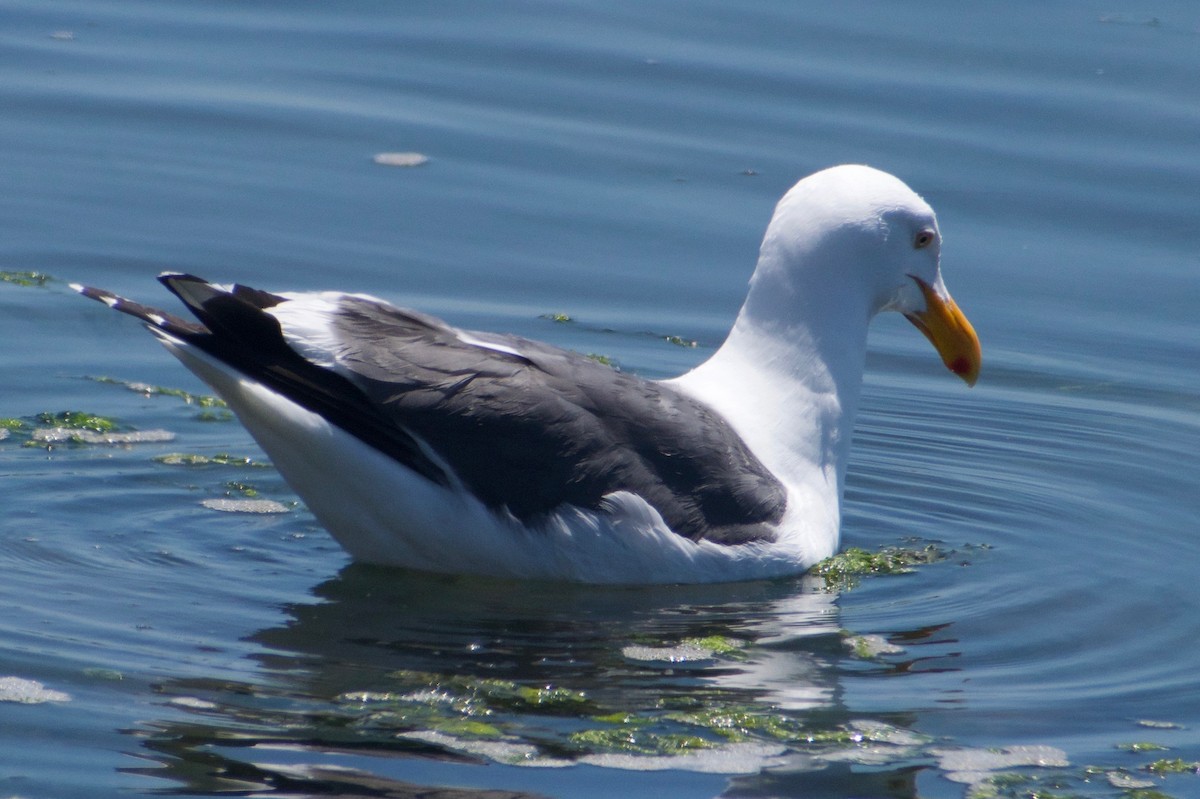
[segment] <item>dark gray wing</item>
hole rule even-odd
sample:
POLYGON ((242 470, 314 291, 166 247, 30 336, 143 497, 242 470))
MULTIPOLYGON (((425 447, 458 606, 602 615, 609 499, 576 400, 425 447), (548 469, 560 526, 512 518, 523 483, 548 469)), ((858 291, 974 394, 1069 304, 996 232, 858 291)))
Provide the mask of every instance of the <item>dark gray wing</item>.
POLYGON ((333 320, 340 362, 371 403, 428 443, 487 506, 506 508, 523 521, 550 512, 565 503, 596 510, 605 495, 622 489, 639 495, 659 512, 674 532, 689 538, 734 543, 771 538, 787 502, 783 487, 756 458, 727 423, 707 407, 668 386, 623 373, 581 355, 522 338, 457 331, 432 318, 361 298, 343 297, 333 320))
POLYGON ((702 404, 668 387, 614 370, 578 354, 515 337, 463 333, 432 317, 363 298, 344 295, 330 321, 336 340, 339 372, 317 366, 295 352, 285 339, 278 320, 266 311, 287 299, 243 286, 225 290, 188 275, 164 275, 160 279, 204 324, 198 325, 100 290, 80 287, 81 292, 184 340, 311 411, 434 482, 449 486, 451 481, 440 464, 424 454, 419 437, 487 507, 506 509, 522 521, 535 521, 566 503, 599 510, 606 495, 620 490, 637 494, 655 508, 677 535, 728 544, 771 539, 786 506, 786 492, 724 420, 702 404))

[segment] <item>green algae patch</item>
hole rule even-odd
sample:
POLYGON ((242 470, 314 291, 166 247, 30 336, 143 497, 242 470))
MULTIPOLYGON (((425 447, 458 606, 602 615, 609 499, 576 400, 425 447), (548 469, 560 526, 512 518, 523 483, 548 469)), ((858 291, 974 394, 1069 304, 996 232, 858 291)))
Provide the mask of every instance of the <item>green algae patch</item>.
POLYGON ((825 579, 825 588, 831 590, 843 590, 853 588, 862 576, 907 574, 915 571, 914 567, 937 562, 945 559, 945 554, 937 547, 931 544, 924 547, 915 548, 887 547, 877 552, 871 552, 858 547, 851 547, 815 565, 810 572, 825 579))
POLYGON ((746 642, 726 636, 718 635, 711 635, 702 637, 684 639, 681 643, 710 651, 715 655, 727 657, 743 657, 746 642))
POLYGON ((238 481, 227 481, 224 485, 227 492, 231 494, 235 494, 245 498, 256 498, 260 495, 257 488, 251 484, 238 481))
POLYGON ((1196 773, 1200 770, 1200 763, 1184 761, 1183 759, 1176 758, 1174 759, 1162 759, 1151 762, 1143 767, 1146 770, 1159 775, 1175 774, 1196 773))
POLYGON ((169 453, 156 456, 152 460, 165 465, 174 466, 203 467, 208 466, 227 466, 257 468, 270 468, 270 464, 262 461, 257 461, 249 457, 220 453, 209 456, 193 453, 169 453))
POLYGON ((602 354, 592 353, 588 353, 585 357, 600 364, 614 368, 617 366, 616 361, 610 357, 602 354))
POLYGON ((1167 751, 1169 747, 1153 742, 1131 742, 1127 743, 1120 743, 1116 745, 1117 749, 1133 753, 1139 753, 1163 751, 1167 751))
POLYGON ((584 692, 565 688, 549 686, 539 688, 524 686, 516 686, 516 696, 523 705, 529 707, 540 707, 570 709, 585 706, 589 701, 584 692))
POLYGON ((699 668, 716 663, 718 659, 736 660, 745 659, 745 643, 737 639, 725 636, 713 635, 683 639, 675 644, 665 644, 656 640, 652 643, 634 643, 623 647, 620 652, 626 660, 643 666, 655 668, 677 668, 686 667, 699 668))
POLYGON ((363 714, 353 723, 357 728, 414 732, 429 731, 462 739, 485 740, 505 737, 503 726, 511 713, 526 713, 573 716, 593 709, 590 701, 583 692, 552 686, 527 686, 504 680, 404 670, 387 675, 396 683, 393 690, 349 692, 336 698, 340 704, 357 708, 363 714))
POLYGON ((561 324, 570 323, 575 320, 569 315, 565 313, 557 313, 549 313, 543 314, 538 318, 561 324))
POLYGON ((1183 725, 1175 722, 1159 720, 1141 719, 1136 722, 1139 727, 1162 730, 1180 730, 1184 729, 1183 725))
POLYGON ((729 706, 686 712, 674 712, 666 714, 663 718, 703 730, 708 733, 730 741, 740 742, 755 739, 764 739, 795 744, 850 743, 851 733, 840 729, 816 730, 795 719, 780 714, 765 712, 746 706, 729 706))
POLYGON ((444 716, 438 717, 427 717, 424 728, 461 738, 486 739, 494 739, 503 737, 503 732, 496 726, 476 719, 444 716))
POLYGON ((0 430, 5 430, 11 432, 25 430, 28 426, 24 420, 18 418, 0 418, 0 430))
POLYGON ((58 413, 44 412, 37 414, 36 419, 40 424, 72 430, 86 430, 98 433, 105 433, 114 431, 117 427, 117 423, 113 420, 105 417, 80 411, 63 411, 58 413))
POLYGON ((718 743, 699 736, 679 733, 663 733, 648 729, 642 725, 626 725, 607 729, 591 729, 571 733, 568 737, 569 742, 589 754, 604 752, 656 756, 672 756, 694 751, 715 748, 718 743))
POLYGON ((41 287, 54 280, 54 278, 47 274, 34 271, 0 271, 0 282, 21 286, 32 287, 41 287))
POLYGON ((224 409, 228 407, 224 400, 212 395, 193 394, 181 389, 158 386, 136 381, 131 381, 105 376, 91 376, 86 379, 103 384, 120 386, 148 397, 164 396, 178 399, 188 404, 203 408, 211 408, 224 409))
POLYGON ((699 344, 694 340, 686 339, 676 335, 668 335, 663 337, 666 342, 676 346, 687 348, 696 348, 699 344))
POLYGON ((852 654, 856 657, 863 660, 874 660, 883 655, 903 653, 904 648, 890 642, 883 636, 871 634, 859 636, 843 629, 841 633, 845 644, 852 654))
POLYGON ((1171 795, 1155 789, 1135 789, 1124 792, 1124 799, 1175 799, 1171 795))
POLYGON ((815 757, 841 761, 852 760, 861 752, 869 759, 884 750, 906 757, 929 742, 928 738, 882 722, 861 720, 821 727, 778 710, 734 703, 699 706, 686 710, 648 711, 599 715, 590 720, 594 726, 569 734, 568 742, 588 754, 618 754, 648 756, 674 756, 702 750, 727 750, 731 747, 753 747, 760 751, 782 752, 791 749, 808 753, 815 757))
POLYGON ((124 446, 149 443, 161 443, 173 440, 176 434, 161 429, 140 431, 120 425, 114 419, 82 411, 69 410, 58 412, 42 412, 32 418, 32 429, 27 431, 23 424, 12 428, 21 432, 22 436, 29 435, 22 443, 22 447, 51 449, 57 446, 124 446))
POLYGON ((536 711, 554 713, 576 713, 590 710, 592 704, 585 692, 550 685, 542 686, 530 686, 500 679, 476 678, 405 670, 391 673, 387 676, 408 686, 409 691, 432 691, 453 701, 465 701, 478 702, 492 710, 517 711, 536 711))
POLYGON ((466 705, 445 701, 442 697, 395 697, 381 709, 371 709, 350 723, 353 728, 366 732, 397 732, 432 731, 457 738, 479 740, 504 738, 504 731, 486 718, 492 714, 485 708, 474 708, 466 705))
POLYGON ((1041 774, 1026 774, 1011 772, 1000 772, 989 776, 981 781, 971 785, 965 795, 967 799, 1080 799, 1080 795, 1072 791, 1062 792, 1065 786, 1056 778, 1041 774), (1050 781, 1048 788, 1043 784, 1050 781))

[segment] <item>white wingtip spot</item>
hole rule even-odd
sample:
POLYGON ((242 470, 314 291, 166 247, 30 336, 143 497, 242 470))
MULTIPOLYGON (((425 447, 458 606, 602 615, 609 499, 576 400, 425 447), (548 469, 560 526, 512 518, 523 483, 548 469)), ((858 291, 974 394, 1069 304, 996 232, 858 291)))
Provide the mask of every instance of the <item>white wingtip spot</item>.
POLYGON ((483 341, 460 330, 456 330, 455 334, 459 341, 465 344, 505 354, 524 359, 527 357, 514 348, 503 344, 483 341))
POLYGON ((79 293, 83 293, 85 288, 82 284, 76 283, 68 283, 69 288, 79 293))

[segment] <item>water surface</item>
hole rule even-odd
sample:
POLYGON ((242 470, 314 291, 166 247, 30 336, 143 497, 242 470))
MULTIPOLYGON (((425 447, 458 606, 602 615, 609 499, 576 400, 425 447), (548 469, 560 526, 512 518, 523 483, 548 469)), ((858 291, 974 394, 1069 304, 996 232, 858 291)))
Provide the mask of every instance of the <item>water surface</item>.
POLYGON ((1154 761, 1200 762, 1196 453, 1200 448, 1200 143, 1196 77, 1200 14, 1189 3, 1057 4, 974 9, 953 3, 567 3, 164 4, 121 1, 4 4, 0 64, 0 271, 45 273, 41 286, 0 281, 0 417, 25 422, 0 440, 4 512, 0 519, 0 678, 9 677, 0 707, 0 793, 25 797, 132 795, 413 795, 428 786, 546 796, 964 796, 969 790, 1121 797, 1143 782, 1173 797, 1200 796, 1200 776, 1148 771, 1154 761), (714 587, 586 588, 438 577, 350 565, 236 424, 214 410, 132 384, 205 392, 136 325, 76 296, 65 283, 89 282, 147 301, 165 301, 152 277, 167 268, 279 290, 337 288, 371 293, 471 327, 511 331, 612 358, 624 369, 657 378, 686 370, 718 345, 738 306, 772 204, 799 176, 837 162, 865 162, 898 174, 939 210, 946 280, 983 338, 986 365, 978 387, 967 392, 902 319, 876 321, 848 485, 845 545, 932 551, 936 561, 911 573, 832 586, 810 578, 714 587), (70 409, 112 417, 124 431, 170 431, 173 442, 27 447, 40 415, 70 409), (268 515, 220 512, 201 503, 253 494, 287 509, 268 515), (421 152, 429 163, 410 169, 373 163, 379 152, 421 152), (163 462, 172 453, 250 459, 191 466, 163 462))

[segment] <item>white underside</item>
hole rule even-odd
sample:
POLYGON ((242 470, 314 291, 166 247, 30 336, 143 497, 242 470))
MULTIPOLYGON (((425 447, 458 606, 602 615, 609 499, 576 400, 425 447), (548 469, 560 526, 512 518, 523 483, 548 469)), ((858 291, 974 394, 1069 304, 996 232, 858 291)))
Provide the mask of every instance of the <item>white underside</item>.
MULTIPOLYGON (((712 582, 764 578, 799 573, 831 554, 837 543, 826 536, 783 535, 778 543, 729 546, 687 540, 669 531, 659 514, 639 497, 624 491, 607 496, 605 509, 594 511, 565 505, 531 528, 504 512, 491 511, 461 487, 442 487, 412 472, 346 432, 180 340, 156 330, 169 351, 224 398, 294 490, 347 552, 358 561, 431 571, 601 583, 712 582)), ((796 529, 805 515, 805 503, 792 496, 780 530, 796 529)))

